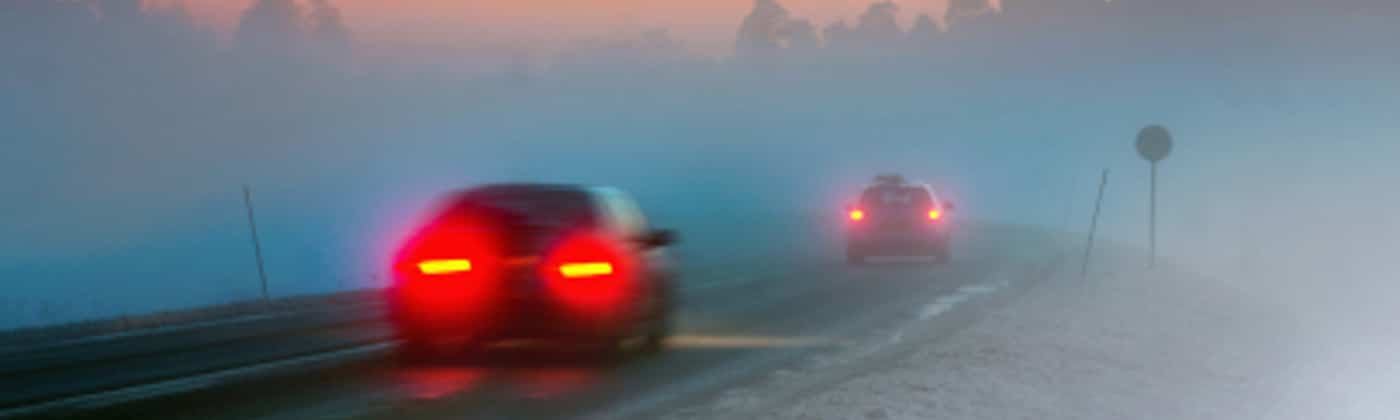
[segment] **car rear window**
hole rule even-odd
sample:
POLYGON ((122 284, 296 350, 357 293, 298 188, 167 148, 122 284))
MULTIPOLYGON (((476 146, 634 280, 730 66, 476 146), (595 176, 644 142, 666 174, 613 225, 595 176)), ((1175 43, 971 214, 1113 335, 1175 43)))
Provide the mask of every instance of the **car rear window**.
POLYGON ((532 253, 541 252, 562 235, 570 231, 595 227, 598 219, 590 195, 583 190, 564 187, 526 186, 494 186, 470 191, 459 195, 450 200, 448 206, 436 219, 436 223, 466 223, 466 227, 492 233, 504 240, 505 252, 522 255, 532 253))
POLYGON ((927 190, 919 187, 901 186, 881 186, 867 189, 863 195, 862 200, 863 205, 870 208, 899 208, 916 207, 923 208, 932 205, 932 198, 927 190))
POLYGON ((591 224, 594 219, 594 210, 588 194, 582 190, 557 187, 489 187, 466 193, 459 198, 453 207, 453 213, 484 215, 510 225, 526 226, 536 228, 565 228, 591 224))

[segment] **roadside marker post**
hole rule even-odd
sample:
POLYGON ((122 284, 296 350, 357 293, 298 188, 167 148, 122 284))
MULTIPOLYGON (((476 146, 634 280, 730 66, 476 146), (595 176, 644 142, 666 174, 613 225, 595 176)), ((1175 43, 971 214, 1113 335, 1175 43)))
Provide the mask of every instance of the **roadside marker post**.
POLYGON ((243 187, 243 195, 253 248, 256 264, 261 285, 261 298, 264 303, 269 302, 268 283, 267 275, 265 269, 253 206, 251 196, 251 191, 249 186, 245 184, 243 187))
POLYGON ((1109 169, 1104 169, 1102 173, 1096 201, 1089 231, 1081 268, 1081 280, 1087 279, 1087 274, 1093 248, 1099 216, 1100 216, 1103 199, 1108 181, 1109 169))

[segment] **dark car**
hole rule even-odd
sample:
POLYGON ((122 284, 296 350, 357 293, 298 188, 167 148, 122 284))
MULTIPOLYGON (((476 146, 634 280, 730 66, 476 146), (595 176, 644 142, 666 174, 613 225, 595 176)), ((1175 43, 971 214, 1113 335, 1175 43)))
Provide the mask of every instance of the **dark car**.
POLYGON ((901 176, 879 176, 876 181, 865 188, 856 202, 847 209, 846 252, 848 263, 863 264, 870 256, 929 256, 939 263, 945 263, 950 260, 950 230, 947 214, 953 208, 950 202, 940 200, 931 187, 925 184, 908 183, 901 176))
POLYGON ((387 292, 392 322, 402 340, 402 353, 419 356, 473 348, 512 339, 545 340, 587 345, 598 350, 659 350, 670 331, 672 266, 663 249, 675 241, 673 232, 650 229, 636 202, 618 189, 557 185, 517 184, 486 186, 452 195, 429 221, 404 244, 394 263, 395 281, 387 292))

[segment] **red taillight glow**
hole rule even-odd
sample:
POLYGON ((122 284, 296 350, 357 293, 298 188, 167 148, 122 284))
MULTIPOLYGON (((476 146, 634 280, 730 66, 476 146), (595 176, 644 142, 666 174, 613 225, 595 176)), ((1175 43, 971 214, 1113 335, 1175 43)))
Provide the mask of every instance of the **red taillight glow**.
POLYGON ((858 210, 850 210, 849 215, 850 220, 855 221, 860 221, 864 219, 866 215, 864 211, 856 209, 858 210))
POLYGON ((420 273, 427 275, 442 275, 466 273, 471 271, 473 267, 471 261, 467 259, 433 259, 419 262, 417 265, 420 273))
POLYGON ((489 234, 484 231, 455 226, 439 226, 429 226, 407 242, 397 257, 396 268, 401 281, 411 281, 415 278, 445 276, 468 276, 478 277, 491 274, 494 270, 497 252, 489 234))
POLYGON ((559 266, 559 273, 566 278, 582 278, 606 276, 613 274, 615 269, 612 263, 606 262, 578 262, 576 263, 565 263, 559 266))
POLYGON ((488 225, 462 222, 439 222, 430 224, 408 239, 396 256, 394 267, 395 278, 393 292, 401 314, 418 322, 485 322, 499 304, 500 282, 503 261, 495 233, 488 225))
POLYGON ((496 235, 489 224, 481 224, 470 221, 434 221, 406 240, 393 263, 393 292, 400 305, 418 319, 471 319, 486 315, 496 302, 500 291, 501 257, 496 235))
POLYGON ((579 314, 587 314, 591 316, 611 316, 620 313, 638 287, 633 277, 636 266, 620 243, 598 235, 585 233, 573 235, 562 241, 547 255, 540 268, 546 280, 552 296, 567 306, 580 310, 579 314))
POLYGON ((934 210, 929 210, 927 215, 930 220, 937 220, 941 219, 942 215, 941 211, 936 209, 932 209, 934 210))

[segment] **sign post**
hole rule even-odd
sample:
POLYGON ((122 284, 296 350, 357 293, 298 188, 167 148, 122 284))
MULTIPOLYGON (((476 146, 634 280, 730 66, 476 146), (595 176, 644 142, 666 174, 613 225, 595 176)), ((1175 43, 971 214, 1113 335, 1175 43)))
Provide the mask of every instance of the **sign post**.
POLYGON ((1173 145, 1172 136, 1165 127, 1158 125, 1152 125, 1142 129, 1138 134, 1136 142, 1136 148, 1139 156, 1150 163, 1149 231, 1149 267, 1155 267, 1156 257, 1156 211, 1157 163, 1165 158, 1170 154, 1173 145))

